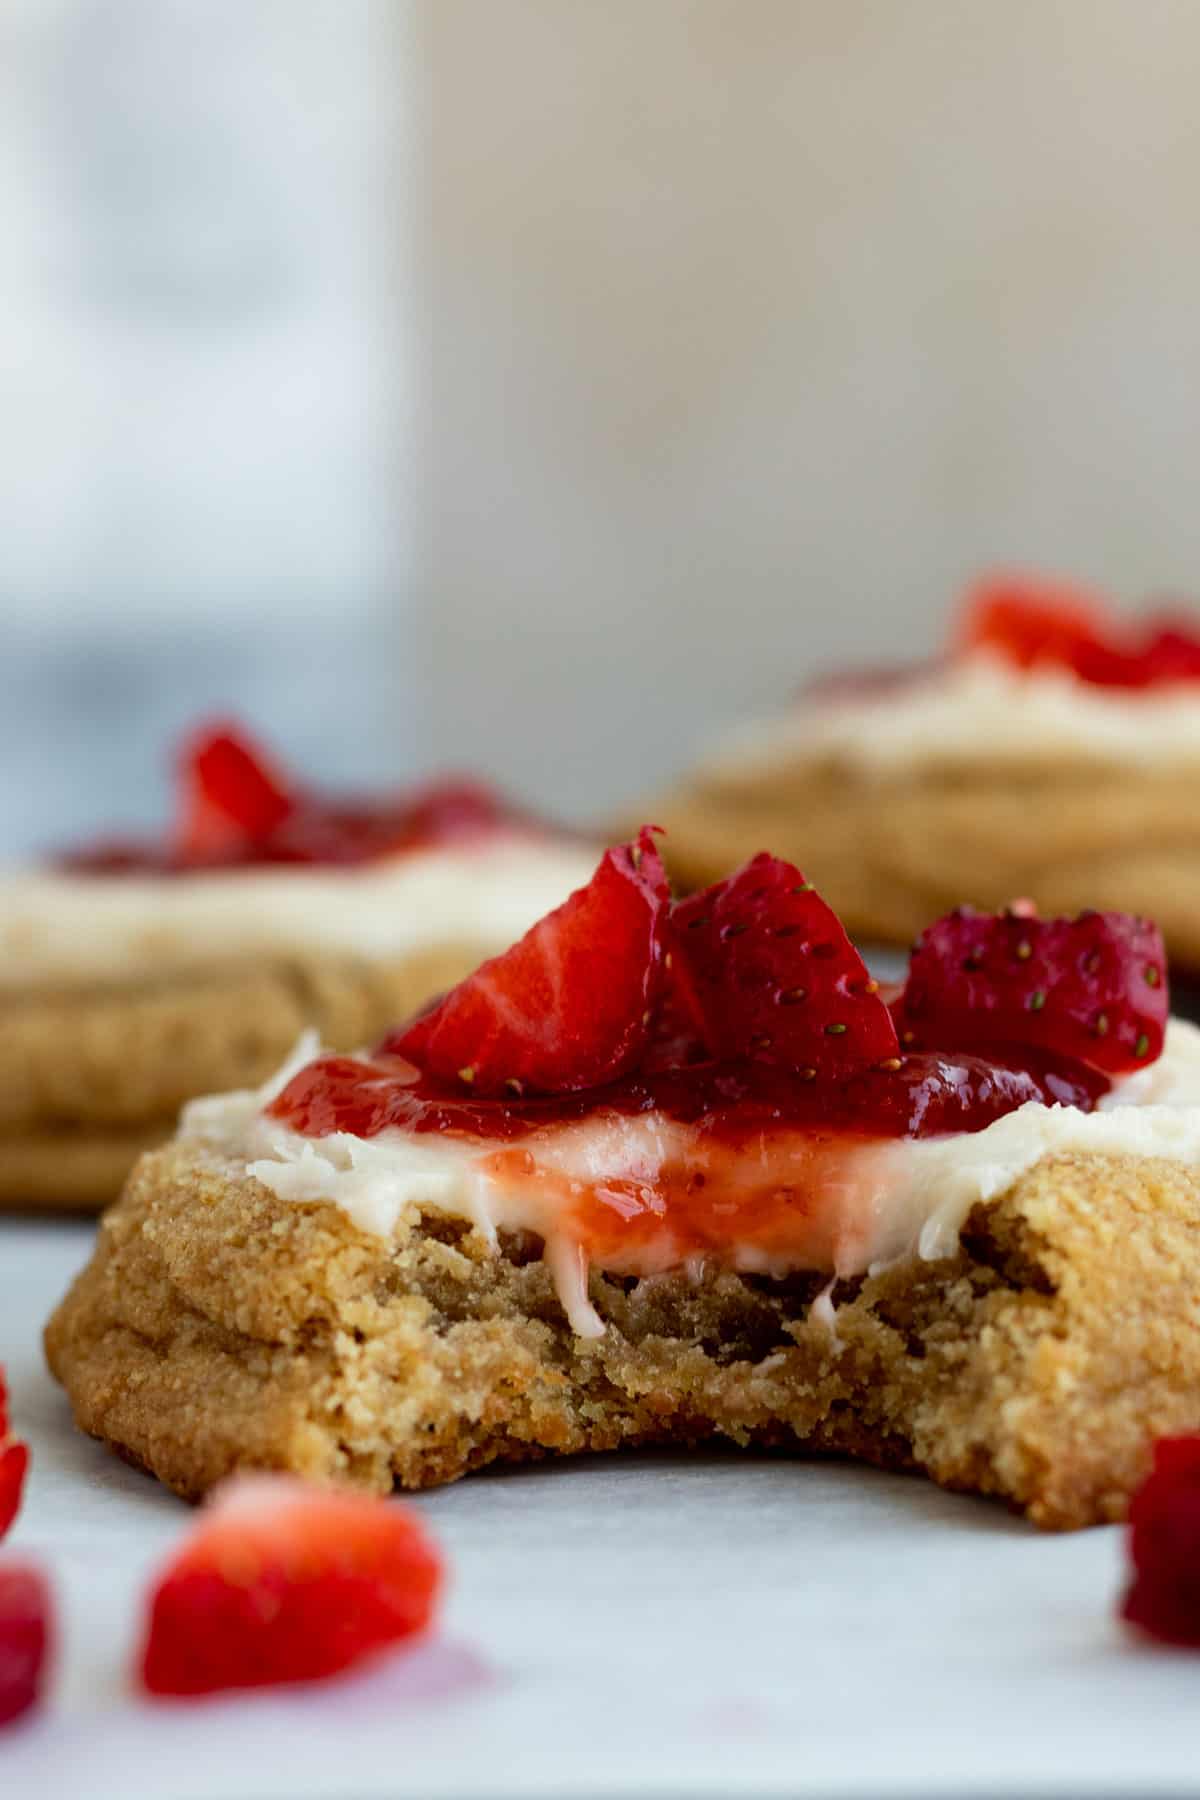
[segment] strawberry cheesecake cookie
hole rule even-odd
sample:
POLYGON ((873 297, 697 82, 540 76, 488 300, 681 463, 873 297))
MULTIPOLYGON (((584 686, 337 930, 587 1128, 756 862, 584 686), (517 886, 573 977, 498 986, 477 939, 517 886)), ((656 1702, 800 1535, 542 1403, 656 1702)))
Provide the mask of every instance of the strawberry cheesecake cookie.
POLYGON ((264 1080, 307 1025, 339 1048, 360 1045, 498 950, 586 877, 595 853, 540 827, 473 783, 447 782, 373 799, 327 797, 283 775, 236 732, 217 728, 194 737, 182 753, 177 827, 162 844, 108 843, 0 877, 0 1207, 94 1207, 112 1200, 140 1151, 170 1136, 181 1103, 227 1082, 264 1080))
POLYGON ((1169 615, 1121 625, 1092 597, 1034 581, 988 581, 969 595, 947 656, 915 669, 826 680, 802 694, 788 713, 737 733, 655 811, 668 824, 672 871, 686 883, 701 884, 726 872, 762 841, 800 855, 856 937, 907 943, 930 915, 956 903, 999 906, 1014 894, 1029 894, 1047 911, 1073 911, 1088 905, 1148 913, 1158 919, 1173 960, 1190 971, 1200 970, 1200 813, 1193 802, 1200 773, 1200 634, 1194 621, 1169 615))
POLYGON ((511 948, 361 1056, 331 1055, 305 1043, 265 1086, 193 1102, 171 1144, 144 1157, 102 1225, 96 1253, 48 1324, 47 1354, 83 1428, 190 1498, 237 1470, 274 1469, 380 1491, 442 1483, 493 1461, 711 1439, 850 1455, 1005 1499, 1045 1527, 1119 1518, 1159 1436, 1200 1426, 1200 1032, 1169 1019, 1164 948, 1156 927, 1112 911, 1061 918, 956 911, 924 931, 902 987, 881 989, 812 885, 791 864, 763 854, 717 885, 673 905, 653 837, 606 853, 591 881, 511 948))

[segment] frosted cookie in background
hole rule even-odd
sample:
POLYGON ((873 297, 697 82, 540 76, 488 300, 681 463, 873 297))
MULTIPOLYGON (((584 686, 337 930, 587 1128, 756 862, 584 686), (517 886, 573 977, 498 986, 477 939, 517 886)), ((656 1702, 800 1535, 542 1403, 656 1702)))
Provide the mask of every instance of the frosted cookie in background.
POLYGON ((362 1046, 499 949, 589 876, 593 850, 519 812, 481 784, 454 779, 372 797, 327 796, 283 774, 239 732, 221 725, 195 734, 180 757, 178 818, 160 843, 108 841, 0 877, 0 1207, 93 1208, 112 1200, 140 1152, 170 1136, 181 1104, 199 1093, 265 1078, 308 1026, 339 1049, 362 1046))
POLYGON ((649 808, 669 830, 664 849, 677 880, 697 886, 724 873, 762 841, 801 861, 858 938, 908 943, 932 912, 965 902, 990 909, 1027 895, 1046 913, 1110 907, 1156 918, 1177 971, 1200 971, 1200 812, 1194 804, 1200 770, 1200 622, 1177 612, 1119 621, 1096 598, 1045 580, 998 578, 982 581, 966 596, 945 655, 918 667, 843 675, 813 683, 775 717, 751 723, 728 738, 678 787, 649 808))

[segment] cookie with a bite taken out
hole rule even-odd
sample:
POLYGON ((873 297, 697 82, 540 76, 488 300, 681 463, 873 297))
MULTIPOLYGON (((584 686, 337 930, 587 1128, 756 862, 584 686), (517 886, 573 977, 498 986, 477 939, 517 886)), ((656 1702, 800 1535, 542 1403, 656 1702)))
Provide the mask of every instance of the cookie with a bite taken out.
POLYGON ((765 855, 705 893, 672 904, 652 837, 606 854, 591 883, 425 1013, 389 1032, 370 1055, 301 1055, 265 1087, 194 1103, 174 1143, 143 1159, 102 1228, 96 1255, 49 1322, 47 1351, 82 1426, 190 1497, 237 1469, 276 1468, 378 1491, 442 1483, 493 1461, 716 1438, 861 1457, 1006 1499, 1044 1526, 1071 1527, 1120 1516, 1159 1435, 1200 1426, 1200 1032, 1168 1021, 1164 949, 1152 926, 1119 913, 1069 920, 956 914, 929 928, 899 991, 878 988, 831 910, 795 866, 765 855))

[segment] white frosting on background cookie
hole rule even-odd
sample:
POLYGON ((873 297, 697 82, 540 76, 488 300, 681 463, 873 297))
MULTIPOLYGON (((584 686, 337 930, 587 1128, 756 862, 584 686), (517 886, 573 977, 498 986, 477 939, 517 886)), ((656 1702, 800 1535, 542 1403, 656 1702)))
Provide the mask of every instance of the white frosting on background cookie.
POLYGON ((927 763, 1085 761, 1150 769, 1200 763, 1200 683, 1134 690, 1098 687, 1078 680, 1067 671, 1047 668, 1023 671, 1003 659, 981 654, 949 663, 894 688, 874 694, 814 696, 801 699, 790 712, 745 726, 728 736, 700 770, 710 780, 736 782, 771 773, 782 764, 827 758, 867 772, 898 772, 927 763))
POLYGON ((592 876, 598 853, 593 847, 553 840, 490 836, 464 845, 423 850, 357 866, 275 865, 165 876, 81 874, 36 868, 0 874, 0 989, 56 982, 123 979, 239 958, 304 953, 393 958, 440 943, 477 943, 499 952, 592 876))
MULTIPOLYGON (((964 1221, 975 1203, 996 1197, 1044 1157, 1063 1152, 1161 1157, 1200 1167, 1200 1028, 1172 1019, 1162 1057, 1151 1067, 1119 1082, 1094 1113, 1030 1102, 978 1132, 873 1143, 858 1151, 840 1177, 842 1214, 836 1233, 817 1261, 821 1272, 851 1277, 912 1255, 934 1261, 954 1254, 964 1221)), ((363 1230, 388 1238, 404 1216, 426 1208, 471 1221, 493 1246, 503 1228, 540 1234, 568 1319, 580 1335, 600 1335, 604 1326, 587 1301, 586 1264, 539 1183, 496 1182, 485 1166, 494 1145, 393 1129, 366 1140, 342 1133, 313 1141, 262 1111, 317 1048, 309 1039, 264 1089, 193 1101, 183 1112, 182 1132, 246 1161, 247 1172, 285 1201, 334 1203, 363 1230)), ((551 1128, 523 1140, 537 1167, 585 1183, 608 1178, 654 1182, 657 1170, 685 1154, 690 1127, 659 1115, 604 1115, 551 1128)), ((667 1233, 618 1269, 647 1277, 679 1266, 682 1260, 667 1233)), ((788 1269, 753 1246, 734 1245, 728 1260, 743 1271, 781 1275, 788 1269)))

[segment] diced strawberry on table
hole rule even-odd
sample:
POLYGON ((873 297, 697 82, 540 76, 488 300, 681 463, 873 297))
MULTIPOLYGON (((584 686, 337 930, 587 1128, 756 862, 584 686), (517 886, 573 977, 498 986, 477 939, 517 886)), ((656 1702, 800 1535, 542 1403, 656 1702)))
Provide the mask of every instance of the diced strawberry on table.
POLYGON ((1122 1616, 1131 1624, 1160 1641, 1200 1649, 1200 1434, 1163 1438, 1155 1445, 1152 1471, 1132 1499, 1129 1516, 1129 1551, 1134 1575, 1122 1602, 1122 1616))
POLYGON ((8 1397, 3 1368, 0 1366, 0 1540, 4 1537, 13 1524, 20 1508, 29 1459, 28 1446, 10 1436, 8 1397))
POLYGON ((326 1678, 419 1635, 431 1624, 443 1580, 442 1558, 415 1509, 397 1502, 314 1487, 284 1476, 238 1477, 219 1490, 154 1587, 140 1669, 142 1684, 154 1695, 185 1696, 326 1678))
MULTIPOLYGON (((41 1698, 53 1642, 53 1609, 49 1586, 41 1572, 28 1565, 0 1563, 0 1727, 13 1723, 34 1709, 41 1698)), ((0 1791, 3 1791, 3 1778, 0 1774, 0 1791)))

